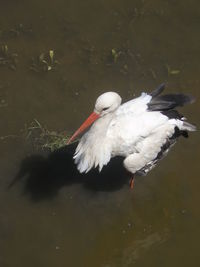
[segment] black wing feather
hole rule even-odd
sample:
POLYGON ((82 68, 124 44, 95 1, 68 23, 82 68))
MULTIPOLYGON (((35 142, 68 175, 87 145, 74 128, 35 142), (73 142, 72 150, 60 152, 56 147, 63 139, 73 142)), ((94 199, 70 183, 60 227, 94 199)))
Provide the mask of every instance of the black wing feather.
POLYGON ((183 106, 186 104, 192 103, 194 102, 194 98, 192 96, 183 94, 166 94, 168 95, 163 95, 152 98, 152 99, 148 105, 148 109, 152 111, 158 111, 169 110, 174 108, 178 106, 183 106))
POLYGON ((157 87, 153 92, 150 93, 152 94, 150 94, 152 97, 153 98, 161 94, 165 88, 165 84, 163 83, 157 87))
POLYGON ((162 114, 166 116, 170 119, 180 119, 181 120, 184 116, 181 114, 176 110, 172 109, 173 110, 167 110, 161 111, 162 114))

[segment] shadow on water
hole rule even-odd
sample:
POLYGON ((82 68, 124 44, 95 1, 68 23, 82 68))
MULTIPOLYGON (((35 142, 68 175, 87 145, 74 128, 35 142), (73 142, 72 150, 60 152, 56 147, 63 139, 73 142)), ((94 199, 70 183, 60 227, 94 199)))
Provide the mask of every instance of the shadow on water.
POLYGON ((77 169, 73 161, 73 153, 74 153, 76 144, 72 144, 72 145, 64 147, 51 153, 46 157, 42 155, 37 155, 37 154, 26 157, 21 163, 19 171, 10 184, 9 189, 22 179, 24 180, 24 194, 30 194, 32 201, 38 201, 55 197, 60 189, 65 186, 69 186, 73 184, 82 184, 84 188, 94 191, 112 191, 119 190, 124 184, 128 183, 129 176, 122 165, 122 158, 119 157, 112 159, 108 166, 105 166, 101 172, 99 173, 97 169, 92 170, 86 174, 80 174, 77 169))

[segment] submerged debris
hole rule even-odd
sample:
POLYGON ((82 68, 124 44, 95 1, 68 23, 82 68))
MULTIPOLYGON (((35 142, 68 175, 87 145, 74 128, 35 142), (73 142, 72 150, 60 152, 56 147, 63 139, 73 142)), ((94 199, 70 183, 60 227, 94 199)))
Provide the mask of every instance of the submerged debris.
POLYGON ((1 94, 0 96, 0 108, 5 107, 9 106, 7 105, 9 104, 7 104, 5 99, 1 98, 1 94))
POLYGON ((7 94, 4 88, 6 86, 4 86, 0 84, 0 108, 5 107, 9 106, 8 105, 7 101, 6 97, 7 99, 7 94))
POLYGON ((31 124, 30 126, 26 127, 25 131, 25 135, 26 139, 32 139, 34 146, 38 147, 36 148, 48 149, 52 151, 56 150, 64 146, 66 146, 66 144, 69 139, 69 135, 65 134, 67 133, 65 132, 58 133, 54 131, 50 131, 45 127, 44 127, 35 119, 31 124))
POLYGON ((21 23, 20 23, 16 25, 12 28, 8 29, 0 30, 0 38, 3 40, 11 39, 12 38, 16 38, 22 35, 25 36, 31 36, 33 33, 33 31, 31 27, 29 26, 27 26, 21 23))
POLYGON ((0 46, 0 66, 6 66, 13 70, 16 70, 17 64, 17 59, 18 55, 15 53, 10 53, 7 45, 5 44, 4 44, 0 46))
POLYGON ((54 50, 49 50, 48 53, 42 53, 38 56, 34 58, 32 58, 32 62, 30 68, 32 71, 40 73, 41 72, 47 72, 51 70, 55 70, 59 62, 55 59, 54 50))

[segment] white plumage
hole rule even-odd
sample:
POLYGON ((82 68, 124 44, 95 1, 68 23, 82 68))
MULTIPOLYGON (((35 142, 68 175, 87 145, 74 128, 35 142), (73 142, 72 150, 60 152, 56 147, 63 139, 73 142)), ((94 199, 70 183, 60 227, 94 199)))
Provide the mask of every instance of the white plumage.
POLYGON ((195 126, 186 122, 184 117, 177 112, 174 107, 193 102, 193 98, 189 96, 181 94, 158 96, 164 90, 164 85, 162 85, 151 94, 143 93, 139 97, 129 101, 121 105, 121 98, 116 92, 107 92, 98 97, 95 106, 94 112, 98 117, 87 132, 82 136, 76 149, 74 157, 77 167, 80 172, 88 172, 91 168, 99 166, 99 172, 109 162, 112 157, 119 156, 124 156, 124 165, 127 170, 133 174, 137 173, 141 174, 145 174, 155 166, 157 162, 167 153, 169 149, 180 135, 186 136, 188 131, 195 131, 195 126))

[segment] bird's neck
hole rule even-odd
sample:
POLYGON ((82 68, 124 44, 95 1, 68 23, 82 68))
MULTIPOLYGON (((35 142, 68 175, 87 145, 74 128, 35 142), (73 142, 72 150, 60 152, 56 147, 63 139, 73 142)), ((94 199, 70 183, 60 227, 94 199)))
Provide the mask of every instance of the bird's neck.
POLYGON ((107 131, 109 123, 110 123, 113 117, 113 113, 109 113, 104 116, 99 118, 93 125, 91 129, 91 133, 94 132, 97 136, 99 138, 103 138, 107 131))
POLYGON ((87 172, 93 167, 99 166, 99 172, 102 168, 102 167, 108 163, 110 159, 111 155, 111 149, 110 144, 108 138, 106 138, 107 129, 110 122, 112 120, 113 114, 108 114, 98 119, 91 127, 88 132, 85 133, 81 139, 75 153, 75 161, 78 166, 79 171, 82 172, 87 172))

